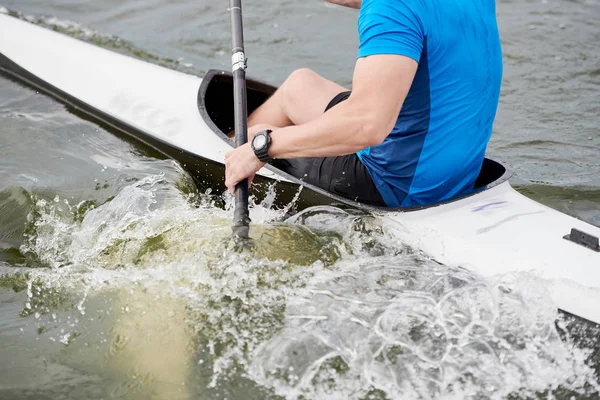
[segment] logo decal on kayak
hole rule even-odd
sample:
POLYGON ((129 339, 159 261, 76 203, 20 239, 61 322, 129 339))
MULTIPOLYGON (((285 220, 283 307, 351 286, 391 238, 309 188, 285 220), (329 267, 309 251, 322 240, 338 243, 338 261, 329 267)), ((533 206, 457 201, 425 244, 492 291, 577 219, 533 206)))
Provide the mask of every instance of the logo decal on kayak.
POLYGON ((142 125, 143 128, 150 128, 156 137, 166 137, 173 138, 178 134, 181 128, 181 124, 180 120, 162 110, 147 104, 141 100, 126 94, 118 94, 112 100, 112 107, 116 109, 119 114, 123 114, 127 116, 138 125, 142 125))
POLYGON ((483 205, 476 207, 471 210, 473 212, 478 212, 491 208, 502 208, 504 204, 505 204, 509 203, 506 201, 497 201, 495 202, 487 203, 483 205))

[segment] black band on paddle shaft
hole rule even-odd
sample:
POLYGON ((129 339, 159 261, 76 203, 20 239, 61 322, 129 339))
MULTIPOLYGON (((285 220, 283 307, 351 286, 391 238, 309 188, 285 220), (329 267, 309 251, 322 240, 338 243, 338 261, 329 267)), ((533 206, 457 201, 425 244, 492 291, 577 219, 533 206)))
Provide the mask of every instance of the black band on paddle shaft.
MULTIPOLYGON (((246 62, 243 40, 243 26, 242 17, 241 0, 230 0, 231 25, 232 33, 232 64, 234 95, 235 147, 243 146, 247 141, 247 100, 245 74, 246 62)), ((236 185, 235 198, 235 208, 232 228, 234 236, 242 238, 248 238, 250 220, 248 206, 248 179, 244 179, 236 185)))

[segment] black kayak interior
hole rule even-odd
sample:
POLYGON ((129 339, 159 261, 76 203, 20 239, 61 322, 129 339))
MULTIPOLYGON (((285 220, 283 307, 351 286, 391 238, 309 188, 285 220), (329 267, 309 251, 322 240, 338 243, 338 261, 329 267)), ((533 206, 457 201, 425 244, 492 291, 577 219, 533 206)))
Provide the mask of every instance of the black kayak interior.
MULTIPOLYGON (((198 106, 200 113, 210 128, 224 140, 229 140, 225 134, 234 130, 233 83, 232 74, 228 72, 219 70, 209 70, 204 77, 198 95, 198 106)), ((415 208, 426 208, 453 201, 470 196, 480 191, 488 189, 508 180, 512 174, 503 164, 485 157, 480 174, 476 182, 474 192, 468 195, 442 202, 415 208)), ((249 114, 261 105, 275 92, 276 88, 263 82, 247 79, 247 101, 249 114)), ((355 206, 359 204, 352 201, 304 183, 282 171, 270 166, 270 170, 296 183, 301 184, 311 191, 315 191, 339 202, 355 206)), ((360 205, 360 208, 369 208, 378 209, 379 207, 360 205)))

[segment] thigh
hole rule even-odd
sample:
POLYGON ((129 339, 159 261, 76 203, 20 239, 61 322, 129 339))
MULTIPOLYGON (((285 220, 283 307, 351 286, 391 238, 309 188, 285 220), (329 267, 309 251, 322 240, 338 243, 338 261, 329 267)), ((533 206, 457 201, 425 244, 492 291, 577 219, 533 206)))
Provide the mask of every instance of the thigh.
POLYGON ((346 156, 314 158, 286 159, 278 159, 273 162, 274 166, 286 172, 307 183, 317 186, 330 192, 363 203, 378 206, 386 206, 366 167, 360 160, 356 154, 344 155, 346 156))
POLYGON ((300 69, 291 74, 282 86, 282 97, 285 113, 294 125, 298 125, 313 121, 321 116, 332 99, 341 92, 345 92, 347 89, 340 85, 327 79, 308 69, 300 69))

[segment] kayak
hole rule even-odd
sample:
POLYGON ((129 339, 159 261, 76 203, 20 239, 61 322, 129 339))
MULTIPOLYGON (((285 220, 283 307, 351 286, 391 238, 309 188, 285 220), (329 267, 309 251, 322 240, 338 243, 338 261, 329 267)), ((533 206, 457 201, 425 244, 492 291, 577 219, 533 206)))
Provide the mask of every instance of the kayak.
MULTIPOLYGON (((259 200, 275 194, 275 205, 297 211, 313 206, 329 205, 364 210, 380 217, 402 243, 419 249, 439 263, 467 268, 487 277, 525 272, 545 280, 552 299, 558 309, 600 325, 600 228, 574 218, 538 203, 517 192, 510 184, 511 170, 497 161, 485 159, 474 191, 469 195, 426 206, 394 209, 364 205, 305 183, 271 166, 260 169, 250 192, 259 200)), ((119 54, 4 14, 0 14, 0 74, 46 94, 67 105, 77 113, 123 133, 178 161, 191 175, 200 189, 224 190, 224 156, 233 146, 224 132, 232 131, 234 123, 232 73, 211 69, 201 78, 119 54)), ((275 91, 276 87, 250 79, 247 83, 248 112, 254 110, 275 91)))

